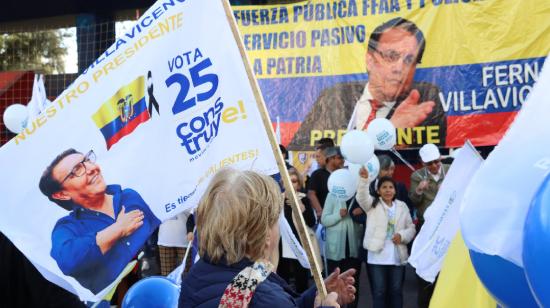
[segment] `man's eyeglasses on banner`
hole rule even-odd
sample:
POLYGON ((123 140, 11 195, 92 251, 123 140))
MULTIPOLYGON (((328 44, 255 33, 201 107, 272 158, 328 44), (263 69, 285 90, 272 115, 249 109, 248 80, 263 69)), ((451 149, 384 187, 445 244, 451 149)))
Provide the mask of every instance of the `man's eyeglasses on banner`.
POLYGON ((93 150, 90 150, 78 164, 74 166, 69 174, 62 180, 60 184, 62 185, 66 180, 70 178, 79 177, 83 176, 86 172, 87 171, 86 167, 86 163, 89 163, 94 164, 96 161, 96 156, 93 150))
POLYGON ((384 61, 388 63, 395 63, 399 61, 401 59, 403 59, 403 63, 408 66, 413 65, 416 61, 416 55, 413 55, 409 54, 403 55, 400 53, 394 50, 381 51, 377 49, 374 49, 375 52, 379 54, 384 61))

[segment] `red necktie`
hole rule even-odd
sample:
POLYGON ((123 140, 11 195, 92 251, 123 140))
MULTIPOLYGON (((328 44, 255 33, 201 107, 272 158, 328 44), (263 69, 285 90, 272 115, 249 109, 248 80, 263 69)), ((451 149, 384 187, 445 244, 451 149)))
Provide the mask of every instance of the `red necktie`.
POLYGON ((370 122, 376 118, 376 113, 380 106, 377 100, 371 99, 369 102, 371 106, 371 111, 363 127, 363 130, 366 130, 370 122))

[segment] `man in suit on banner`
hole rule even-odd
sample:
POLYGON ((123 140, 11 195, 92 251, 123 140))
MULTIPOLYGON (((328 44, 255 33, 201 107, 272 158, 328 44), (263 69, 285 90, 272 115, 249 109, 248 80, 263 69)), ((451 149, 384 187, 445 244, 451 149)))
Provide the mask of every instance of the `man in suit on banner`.
POLYGON ((439 98, 439 90, 437 86, 424 82, 413 81, 417 64, 421 63, 426 44, 424 36, 418 27, 411 21, 399 17, 390 20, 377 27, 370 36, 366 56, 366 64, 369 82, 359 81, 339 84, 322 92, 291 142, 291 148, 310 146, 314 140, 311 140, 312 132, 317 131, 348 129, 358 129, 365 130, 370 122, 376 118, 388 118, 398 130, 398 135, 401 135, 405 145, 418 146, 428 142, 444 146, 446 134, 446 116, 439 98))

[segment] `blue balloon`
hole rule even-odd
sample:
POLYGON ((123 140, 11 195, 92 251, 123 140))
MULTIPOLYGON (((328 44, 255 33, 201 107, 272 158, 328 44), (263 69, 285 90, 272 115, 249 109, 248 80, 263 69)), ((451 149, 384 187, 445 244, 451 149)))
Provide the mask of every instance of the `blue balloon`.
POLYGON ((512 308, 521 307, 538 307, 536 302, 527 283, 526 277, 522 268, 498 256, 493 256, 480 253, 470 250, 470 255, 472 263, 479 278, 487 290, 493 297, 498 302, 503 306, 512 308))
POLYGON ((181 288, 166 278, 164 277, 148 277, 137 282, 129 289, 124 298, 122 303, 122 307, 127 308, 146 308, 153 307, 158 308, 165 307, 169 308, 178 307, 178 301, 181 288))
POLYGON ((528 281, 532 291, 541 306, 550 307, 550 267, 549 263, 550 257, 550 174, 544 180, 534 197, 527 215, 524 227, 523 250, 523 256, 524 270, 528 281))

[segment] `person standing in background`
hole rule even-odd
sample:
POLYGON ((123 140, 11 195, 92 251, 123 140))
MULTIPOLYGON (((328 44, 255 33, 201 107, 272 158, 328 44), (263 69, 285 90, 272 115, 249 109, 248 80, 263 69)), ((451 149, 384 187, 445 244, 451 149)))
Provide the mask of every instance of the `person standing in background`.
POLYGON ((395 181, 389 177, 382 177, 377 181, 376 196, 371 195, 368 188, 368 173, 363 167, 360 172, 361 177, 357 193, 357 201, 361 207, 367 214, 367 220, 363 243, 363 247, 368 250, 368 268, 374 308, 397 307, 403 307, 403 284, 406 264, 409 256, 406 245, 413 240, 416 232, 408 208, 404 202, 396 199, 395 181))
POLYGON ((161 275, 166 276, 182 263, 187 248, 189 244, 188 240, 186 224, 188 218, 190 214, 189 212, 183 212, 165 221, 159 226, 158 242, 161 268, 161 275))
POLYGON ((334 171, 343 167, 344 160, 339 148, 340 147, 328 147, 321 151, 320 152, 318 157, 322 157, 324 160, 324 165, 313 173, 308 183, 308 188, 307 195, 313 208, 316 212, 317 219, 321 217, 325 201, 328 194, 328 188, 327 184, 330 174, 334 171))
MULTIPOLYGON (((301 176, 297 170, 292 167, 289 171, 290 178, 293 188, 300 202, 299 206, 305 223, 308 228, 307 232, 310 232, 314 253, 320 265, 321 263, 319 247, 316 241, 312 229, 316 223, 315 214, 306 196, 303 192, 304 185, 301 176)), ((308 289, 308 280, 310 276, 309 270, 302 267, 300 263, 296 259, 282 257, 286 253, 282 250, 285 249, 281 242, 280 257, 277 272, 286 282, 290 284, 290 279, 294 277, 295 291, 301 293, 308 289)), ((285 198, 284 213, 285 217, 289 224, 292 231, 302 245, 296 226, 299 218, 295 216, 289 201, 288 198, 285 198)))
POLYGON ((441 156, 438 148, 433 144, 427 144, 420 148, 419 153, 423 166, 424 167, 414 172, 411 176, 411 184, 409 194, 410 198, 417 210, 417 214, 419 221, 417 228, 419 230, 424 222, 424 213, 434 200, 450 166, 451 165, 441 164, 441 156))
MULTIPOLYGON (((409 194, 410 199, 412 200, 417 210, 417 216, 419 220, 417 228, 418 233, 424 222, 424 214, 426 210, 432 203, 436 196, 450 166, 441 163, 441 156, 438 148, 433 144, 427 144, 420 148, 419 153, 421 159, 424 167, 414 172, 411 176, 411 184, 409 194)), ((423 279, 417 275, 418 287, 418 306, 421 308, 428 307, 434 290, 437 279, 433 284, 423 279)))
MULTIPOLYGON (((347 201, 340 200, 332 194, 328 193, 322 213, 321 220, 322 225, 326 227, 326 233, 325 256, 327 259, 328 271, 329 273, 339 268, 343 271, 354 269, 357 275, 360 270, 359 248, 362 231, 359 225, 352 220, 349 211, 353 203, 355 203, 355 197, 347 201)), ((328 148, 325 154, 327 162, 326 168, 331 173, 339 169, 343 168, 344 161, 340 151, 339 147, 328 148)), ((356 297, 355 301, 347 305, 349 307, 356 307, 358 302, 356 297)), ((355 275, 356 289, 358 289, 359 276, 355 275)))

